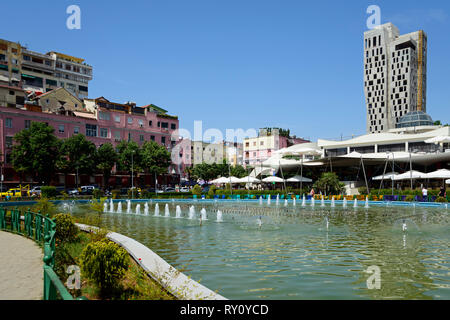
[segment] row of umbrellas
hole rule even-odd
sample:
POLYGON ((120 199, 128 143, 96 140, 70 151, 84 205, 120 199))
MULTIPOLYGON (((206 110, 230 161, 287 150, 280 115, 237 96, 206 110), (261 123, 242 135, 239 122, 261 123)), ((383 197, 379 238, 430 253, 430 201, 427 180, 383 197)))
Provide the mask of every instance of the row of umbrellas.
POLYGON ((379 176, 373 178, 373 180, 392 180, 397 181, 401 180, 420 179, 449 179, 445 182, 450 185, 450 174, 450 170, 445 169, 441 169, 436 171, 428 173, 424 173, 414 170, 406 172, 402 174, 399 174, 396 172, 387 173, 387 174, 379 176))
POLYGON ((240 179, 236 177, 223 177, 210 181, 210 183, 215 184, 224 184, 231 183, 229 184, 250 183, 259 183, 263 182, 267 183, 271 183, 276 182, 274 183, 293 182, 312 182, 312 180, 308 178, 306 178, 298 175, 291 178, 287 179, 286 180, 279 177, 274 176, 270 176, 266 178, 261 180, 251 176, 248 176, 240 179))

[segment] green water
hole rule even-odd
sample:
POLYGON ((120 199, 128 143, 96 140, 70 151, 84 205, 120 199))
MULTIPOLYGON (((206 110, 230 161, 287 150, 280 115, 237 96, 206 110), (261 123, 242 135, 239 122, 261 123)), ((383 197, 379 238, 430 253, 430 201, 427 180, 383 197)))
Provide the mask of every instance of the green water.
MULTIPOLYGON (((159 202, 160 216, 154 217, 155 202, 149 205, 149 216, 143 216, 145 204, 141 203, 141 214, 104 213, 102 217, 105 227, 135 239, 147 246, 171 264, 204 285, 230 299, 450 299, 450 249, 449 216, 446 209, 437 208, 372 207, 368 209, 361 208, 323 207, 280 206, 252 203, 233 203, 169 202, 170 218, 164 217, 165 203, 159 202), (380 267, 381 288, 369 290, 367 284, 370 274, 365 272, 370 265, 380 267), (201 208, 206 208, 208 219, 200 224, 199 218, 201 208), (195 219, 188 219, 189 208, 194 205, 196 213, 195 219), (182 218, 174 218, 177 204, 182 208, 182 218), (216 210, 223 211, 223 222, 216 222, 216 210), (403 219, 408 229, 402 232, 403 219), (258 220, 261 215, 262 227, 258 227, 258 220)), ((86 205, 80 205, 72 212, 76 216, 90 215, 90 211, 86 205)), ((126 213, 126 202, 122 203, 122 210, 126 213)), ((134 212, 136 203, 131 206, 134 212)))

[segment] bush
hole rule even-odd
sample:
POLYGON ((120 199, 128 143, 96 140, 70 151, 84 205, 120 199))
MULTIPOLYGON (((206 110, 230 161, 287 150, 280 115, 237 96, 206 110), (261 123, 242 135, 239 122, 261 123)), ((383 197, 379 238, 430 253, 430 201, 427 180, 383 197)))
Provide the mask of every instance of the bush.
POLYGON ((413 195, 407 195, 405 199, 405 201, 409 202, 413 202, 415 200, 415 196, 413 195))
POLYGON ((80 257, 80 264, 82 275, 92 281, 100 290, 100 294, 103 298, 111 295, 113 290, 118 287, 119 282, 123 277, 128 268, 129 262, 129 258, 127 252, 117 244, 108 240, 103 240, 87 244, 80 257))
POLYGON ((93 192, 93 198, 95 199, 99 199, 103 196, 103 192, 99 189, 94 189, 93 192))
POLYGON ((41 189, 41 198, 53 198, 57 196, 58 194, 56 187, 52 186, 43 186, 41 189))
POLYGON ((55 240, 59 242, 75 242, 77 238, 78 230, 74 223, 73 217, 69 214, 57 214, 54 218, 56 223, 56 227, 55 240))
POLYGON ((199 185, 195 185, 192 190, 192 194, 195 195, 200 196, 202 193, 202 189, 199 185))
POLYGON ((439 197, 434 201, 437 203, 446 203, 449 201, 445 198, 443 197, 439 197))
POLYGON ((119 189, 115 189, 111 191, 112 197, 113 199, 117 199, 120 198, 121 193, 119 189))
POLYGON ((55 205, 46 198, 41 198, 43 199, 39 199, 36 204, 32 207, 32 211, 35 212, 41 211, 39 212, 44 215, 48 214, 51 216, 52 216, 57 213, 55 205))

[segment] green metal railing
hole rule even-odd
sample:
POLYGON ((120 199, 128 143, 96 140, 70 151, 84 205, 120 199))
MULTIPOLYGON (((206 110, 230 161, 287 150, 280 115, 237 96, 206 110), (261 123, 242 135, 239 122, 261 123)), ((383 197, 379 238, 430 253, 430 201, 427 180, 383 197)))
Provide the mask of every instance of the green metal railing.
POLYGON ((8 231, 28 237, 44 247, 44 256, 43 260, 44 264, 43 270, 44 274, 44 300, 57 300, 57 292, 63 300, 72 300, 74 299, 53 270, 55 263, 55 242, 56 222, 47 215, 43 216, 40 212, 36 213, 30 211, 30 208, 23 213, 23 220, 21 211, 17 208, 9 210, 2 207, 0 210, 0 230, 8 231))

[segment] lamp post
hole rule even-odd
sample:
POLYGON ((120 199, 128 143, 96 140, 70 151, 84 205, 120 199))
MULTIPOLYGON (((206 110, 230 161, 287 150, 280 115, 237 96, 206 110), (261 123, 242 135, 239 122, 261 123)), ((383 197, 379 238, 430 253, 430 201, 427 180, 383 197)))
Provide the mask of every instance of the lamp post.
POLYGON ((133 169, 134 165, 134 159, 133 157, 134 153, 134 149, 131 153, 132 164, 131 168, 132 174, 131 181, 132 179, 132 199, 134 199, 134 167, 133 169))

